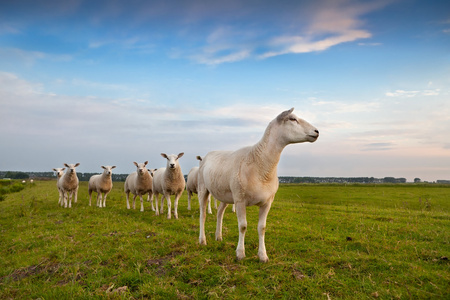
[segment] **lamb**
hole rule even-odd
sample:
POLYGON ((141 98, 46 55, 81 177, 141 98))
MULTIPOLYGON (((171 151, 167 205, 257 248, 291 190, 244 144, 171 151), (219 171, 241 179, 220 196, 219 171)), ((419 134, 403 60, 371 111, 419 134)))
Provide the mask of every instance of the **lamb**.
MULTIPOLYGON (((137 171, 132 173, 127 176, 124 186, 124 191, 126 194, 127 205, 127 209, 130 209, 129 198, 130 191, 133 195, 133 209, 135 209, 135 201, 137 196, 140 196, 141 206, 140 212, 144 211, 143 199, 143 195, 153 193, 152 184, 153 186, 153 180, 151 175, 149 171, 146 167, 148 160, 143 163, 138 163, 134 162, 134 164, 137 168, 137 171)), ((157 202, 156 204, 156 216, 158 214, 157 202)), ((152 204, 153 207, 153 201, 152 204)))
MULTIPOLYGON (((193 193, 197 194, 198 192, 198 174, 199 168, 200 167, 196 166, 190 169, 187 177, 186 190, 188 194, 188 210, 191 210, 191 198, 193 193)), ((211 204, 211 197, 209 197, 208 200, 208 213, 212 215, 211 204)), ((200 161, 202 160, 201 156, 197 156, 196 158, 200 161)), ((217 199, 216 202, 216 207, 215 207, 217 210, 217 199)))
POLYGON ((60 189, 58 184, 59 180, 64 173, 65 168, 53 168, 53 172, 54 171, 56 172, 57 180, 57 186, 59 194, 59 199, 58 204, 62 206, 63 204, 63 191, 60 189))
POLYGON ((206 245, 205 227, 206 213, 206 202, 211 193, 217 200, 221 201, 217 212, 217 224, 215 236, 217 241, 222 241, 222 223, 224 211, 228 204, 235 204, 239 231, 239 239, 236 251, 237 260, 242 260, 245 256, 244 240, 247 227, 246 212, 246 206, 259 205, 259 218, 258 227, 259 243, 258 256, 261 262, 267 262, 269 259, 267 255, 264 241, 267 216, 278 188, 277 166, 283 149, 290 143, 315 142, 319 136, 319 131, 313 126, 292 113, 294 108, 291 109, 283 112, 270 122, 261 140, 253 146, 242 148, 236 151, 213 151, 208 153, 200 163, 198 179, 199 189, 200 217, 200 226, 199 243, 206 245))
POLYGON ((113 185, 112 180, 112 170, 117 166, 101 166, 104 170, 102 174, 98 175, 93 175, 89 180, 88 186, 89 200, 89 206, 91 206, 91 200, 93 191, 97 192, 97 206, 101 208, 102 207, 106 207, 106 199, 108 194, 112 189, 113 185), (104 194, 103 199, 103 204, 102 201, 102 193, 104 194))
POLYGON ((174 217, 178 219, 178 214, 177 209, 178 205, 178 201, 182 194, 185 188, 186 183, 180 166, 177 160, 182 157, 185 153, 180 153, 177 155, 166 155, 165 153, 161 153, 161 156, 167 159, 167 164, 166 168, 160 168, 155 172, 153 180, 153 191, 158 202, 159 194, 162 194, 161 199, 161 204, 160 213, 163 214, 163 208, 164 198, 166 199, 168 208, 168 213, 167 218, 170 219, 171 217, 171 201, 170 196, 175 194, 174 209, 174 217))
POLYGON ((65 162, 64 166, 67 167, 67 170, 58 181, 58 187, 63 191, 64 206, 65 208, 69 207, 70 209, 72 205, 71 203, 73 197, 76 204, 77 200, 77 194, 79 185, 79 181, 76 173, 76 169, 81 163, 71 164, 66 164, 65 162))

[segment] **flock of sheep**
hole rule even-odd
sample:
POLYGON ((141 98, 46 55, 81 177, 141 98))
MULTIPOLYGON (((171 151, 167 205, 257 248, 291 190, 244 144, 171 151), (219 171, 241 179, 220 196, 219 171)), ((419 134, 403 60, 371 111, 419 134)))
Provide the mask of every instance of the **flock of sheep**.
MULTIPOLYGON (((133 194, 133 208, 135 208, 136 196, 140 197, 142 211, 144 210, 143 203, 143 196, 148 194, 156 215, 163 212, 164 197, 167 202, 168 219, 171 219, 171 195, 175 195, 174 206, 174 217, 178 218, 178 201, 185 189, 188 193, 188 209, 190 209, 190 202, 193 192, 198 194, 200 209, 200 228, 199 243, 206 245, 205 226, 207 203, 211 214, 211 195, 220 202, 217 212, 217 224, 215 237, 217 241, 222 241, 222 222, 225 209, 230 203, 234 206, 238 218, 239 240, 236 251, 236 255, 239 260, 245 257, 244 239, 247 227, 246 212, 246 206, 259 205, 259 217, 258 226, 259 244, 258 255, 261 262, 268 262, 264 239, 267 216, 278 188, 277 167, 281 153, 288 144, 308 142, 315 142, 319 136, 319 132, 314 126, 294 115, 293 108, 279 114, 276 118, 269 123, 261 140, 253 146, 242 148, 236 151, 211 151, 203 158, 196 156, 200 161, 199 167, 195 167, 190 170, 186 183, 178 161, 184 154, 172 155, 160 154, 167 159, 166 167, 153 170, 146 169, 148 162, 140 163, 133 162, 138 170, 130 174, 126 179, 124 186, 127 202, 127 208, 130 209, 129 194, 133 194), (159 194, 161 194, 161 204, 158 210, 158 203, 159 194)), ((60 206, 71 207, 72 197, 77 203, 78 179, 75 172, 78 164, 63 164, 68 170, 64 173, 65 168, 55 168, 60 206)), ((89 206, 93 190, 97 193, 97 206, 105 208, 106 198, 112 187, 111 174, 115 166, 101 166, 104 170, 102 174, 92 176, 89 181, 89 206)))

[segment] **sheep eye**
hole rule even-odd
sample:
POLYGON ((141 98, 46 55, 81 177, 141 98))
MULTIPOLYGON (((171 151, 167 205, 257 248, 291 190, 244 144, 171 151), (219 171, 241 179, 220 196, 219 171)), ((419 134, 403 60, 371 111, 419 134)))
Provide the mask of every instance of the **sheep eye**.
POLYGON ((297 122, 297 119, 293 117, 290 117, 289 120, 297 122))

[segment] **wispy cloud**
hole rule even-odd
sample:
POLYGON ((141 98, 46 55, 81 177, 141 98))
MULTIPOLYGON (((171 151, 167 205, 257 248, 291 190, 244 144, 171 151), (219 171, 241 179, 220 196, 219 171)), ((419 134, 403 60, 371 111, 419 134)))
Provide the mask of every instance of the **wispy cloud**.
POLYGON ((393 92, 386 92, 385 95, 389 97, 409 98, 420 96, 436 96, 440 94, 440 89, 429 89, 425 90, 414 90, 410 91, 402 90, 396 90, 393 92))

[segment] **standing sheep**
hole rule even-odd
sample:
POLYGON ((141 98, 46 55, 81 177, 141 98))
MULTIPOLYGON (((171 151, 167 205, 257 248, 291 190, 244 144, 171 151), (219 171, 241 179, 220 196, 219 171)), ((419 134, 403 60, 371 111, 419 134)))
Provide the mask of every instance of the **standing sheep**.
POLYGON ((59 194, 59 199, 58 204, 62 206, 63 204, 63 192, 60 188, 58 184, 59 180, 64 173, 65 168, 53 168, 53 172, 54 171, 56 172, 57 180, 57 187, 59 194))
MULTIPOLYGON (((148 160, 143 163, 139 163, 134 162, 135 166, 137 167, 137 171, 132 173, 127 176, 124 186, 124 191, 126 194, 127 205, 127 209, 130 209, 129 198, 130 191, 133 195, 133 209, 135 209, 135 201, 137 196, 140 196, 141 206, 140 212, 144 211, 143 199, 143 195, 152 193, 152 189, 153 181, 149 171, 146 167, 148 160)), ((158 215, 158 210, 156 207, 156 215, 158 215)))
MULTIPOLYGON (((192 168, 189 172, 187 177, 186 190, 188 194, 188 210, 191 210, 191 198, 194 193, 198 195, 198 175, 199 167, 197 166, 192 168)), ((212 215, 211 204, 211 197, 209 197, 208 200, 208 213, 212 215)), ((202 160, 201 156, 197 156, 196 158, 200 161, 202 160)), ((215 207, 217 210, 217 200, 216 203, 216 207, 215 207)))
POLYGON ((91 206, 91 200, 93 191, 97 192, 97 206, 101 208, 102 207, 106 207, 106 199, 108 194, 111 190, 113 186, 112 179, 112 170, 117 166, 101 166, 104 170, 102 174, 98 175, 93 175, 89 180, 88 186, 89 200, 89 206, 91 206), (103 205, 102 202, 102 193, 104 193, 103 200, 103 205))
POLYGON ((238 221, 239 237, 236 254, 238 260, 243 259, 245 255, 244 240, 247 227, 246 212, 246 206, 259 205, 259 218, 258 227, 259 243, 258 256, 261 262, 269 261, 266 251, 264 240, 267 216, 279 185, 277 174, 277 167, 282 150, 290 143, 315 142, 319 136, 319 131, 313 126, 292 113, 293 109, 283 112, 270 122, 261 140, 253 146, 242 148, 236 151, 214 151, 207 154, 200 164, 199 177, 200 227, 199 244, 206 244, 205 228, 206 212, 206 205, 209 193, 221 202, 217 212, 217 224, 215 236, 217 241, 222 241, 222 223, 224 211, 228 204, 235 204, 238 221))
POLYGON ((161 153, 161 156, 167 159, 167 164, 166 168, 160 168, 155 172, 153 180, 153 191, 155 195, 157 202, 158 200, 159 194, 162 194, 161 200, 161 204, 160 213, 163 214, 163 208, 164 198, 166 199, 168 208, 168 219, 172 218, 171 217, 171 201, 170 196, 175 194, 174 209, 174 214, 175 218, 178 218, 177 208, 178 206, 178 201, 182 194, 185 188, 186 183, 178 161, 178 159, 182 157, 185 153, 180 153, 177 155, 166 155, 165 153, 161 153))
POLYGON ((81 163, 71 164, 66 164, 65 162, 64 166, 67 167, 67 170, 58 181, 58 186, 63 192, 64 203, 64 207, 67 208, 67 207, 71 208, 72 197, 75 203, 77 202, 77 194, 79 185, 79 181, 76 173, 76 169, 81 163))

